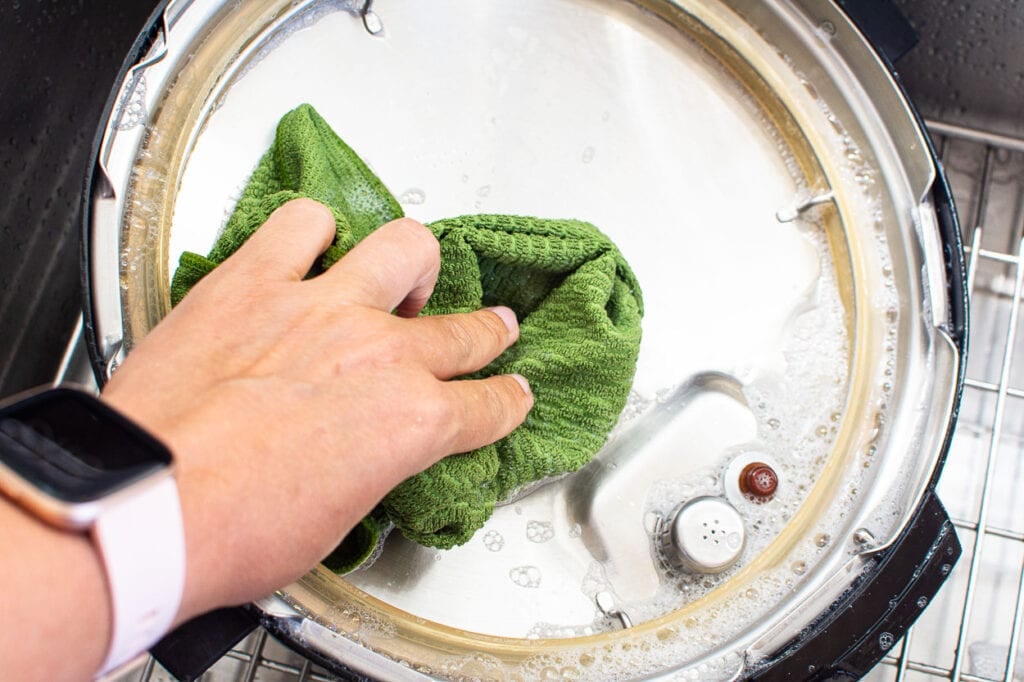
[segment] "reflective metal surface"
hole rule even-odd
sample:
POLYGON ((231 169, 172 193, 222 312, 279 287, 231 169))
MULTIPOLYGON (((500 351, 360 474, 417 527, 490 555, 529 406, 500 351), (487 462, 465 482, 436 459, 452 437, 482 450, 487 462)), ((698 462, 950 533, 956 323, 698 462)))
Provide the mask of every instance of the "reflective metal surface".
POLYGON ((660 556, 669 569, 698 574, 709 574, 720 573, 734 564, 742 554, 746 533, 743 518, 729 503, 718 497, 699 497, 688 501, 667 516, 660 518, 654 532, 660 556))
POLYGON ((702 677, 732 677, 753 651, 767 652, 818 612, 801 602, 826 599, 856 573, 857 557, 890 542, 914 508, 934 468, 951 409, 957 355, 942 330, 946 308, 938 243, 925 194, 935 173, 905 104, 858 35, 829 3, 531 0, 515 3, 377 1, 372 8, 384 30, 368 31, 364 4, 258 2, 230 5, 195 0, 168 9, 165 55, 132 75, 105 145, 112 197, 93 228, 107 240, 93 268, 118 273, 119 295, 101 303, 103 319, 123 317, 127 348, 168 310, 167 281, 181 250, 207 251, 283 113, 305 100, 314 104, 400 198, 409 214, 424 220, 480 211, 585 218, 615 239, 641 280, 648 312, 633 397, 608 445, 585 470, 507 503, 469 544, 444 553, 392 538, 376 565, 342 580, 321 568, 282 593, 295 610, 295 637, 323 654, 442 676, 535 677, 551 669, 598 677, 655 675, 682 668, 702 677), (748 532, 737 565, 700 580, 663 570, 653 537, 678 504, 709 495, 729 498, 748 532), (770 457, 781 482, 774 497, 762 504, 733 494, 731 464, 754 454, 770 457), (110 233, 120 234, 118 263, 110 258, 110 233), (122 116, 133 107, 144 114, 134 125, 122 116))

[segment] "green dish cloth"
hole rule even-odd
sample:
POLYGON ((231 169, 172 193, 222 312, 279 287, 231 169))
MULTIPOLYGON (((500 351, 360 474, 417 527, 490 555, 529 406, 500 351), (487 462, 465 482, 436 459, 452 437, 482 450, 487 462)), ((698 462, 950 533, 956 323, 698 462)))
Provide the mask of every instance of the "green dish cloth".
MULTIPOLYGON (((470 312, 485 306, 506 305, 515 310, 520 322, 520 340, 474 377, 517 372, 529 380, 536 402, 525 422, 505 439, 472 452, 453 455, 399 484, 331 557, 331 568, 343 573, 372 556, 390 520, 409 540, 431 547, 447 548, 464 543, 488 520, 496 503, 508 499, 527 484, 579 469, 601 448, 625 404, 635 370, 641 335, 642 299, 637 280, 616 246, 594 226, 577 220, 555 220, 507 215, 471 215, 437 221, 428 226, 441 244, 441 269, 435 289, 422 315, 470 312)), ((398 203, 379 180, 310 105, 303 104, 281 118, 273 145, 263 157, 210 255, 183 254, 171 285, 172 303, 177 304, 195 283, 238 248, 279 206, 296 197, 310 197, 332 208, 338 236, 314 270, 325 269, 381 224, 404 215, 398 203)))

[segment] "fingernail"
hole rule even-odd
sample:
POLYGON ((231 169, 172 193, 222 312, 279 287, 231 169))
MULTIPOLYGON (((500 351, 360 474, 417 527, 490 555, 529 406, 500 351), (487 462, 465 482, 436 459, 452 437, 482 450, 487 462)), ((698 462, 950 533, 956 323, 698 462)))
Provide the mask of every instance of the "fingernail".
POLYGON ((523 376, 519 374, 510 374, 510 376, 518 382, 522 388, 525 394, 531 397, 533 396, 528 380, 523 376))
POLYGON ((518 336, 518 321, 515 312, 510 308, 503 306, 495 306, 486 308, 502 319, 510 333, 514 336, 518 336))

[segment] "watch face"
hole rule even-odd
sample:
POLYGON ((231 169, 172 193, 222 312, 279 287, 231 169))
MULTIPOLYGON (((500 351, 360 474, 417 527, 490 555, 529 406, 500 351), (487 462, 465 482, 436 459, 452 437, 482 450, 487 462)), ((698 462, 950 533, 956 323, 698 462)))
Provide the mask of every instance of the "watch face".
POLYGON ((170 465, 171 457, 167 449, 141 429, 91 395, 68 389, 55 389, 41 393, 0 409, 0 463, 41 492, 63 502, 73 504, 96 500, 170 465))

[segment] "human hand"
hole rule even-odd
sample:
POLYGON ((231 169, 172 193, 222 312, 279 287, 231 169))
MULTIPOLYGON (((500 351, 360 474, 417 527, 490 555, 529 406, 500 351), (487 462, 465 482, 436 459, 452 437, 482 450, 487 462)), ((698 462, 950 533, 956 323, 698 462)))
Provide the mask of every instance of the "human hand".
POLYGON ((328 246, 334 234, 333 217, 324 206, 309 200, 296 200, 280 208, 240 250, 205 278, 133 351, 102 394, 107 401, 163 440, 175 455, 187 542, 187 583, 178 622, 209 609, 251 600, 291 582, 320 560, 395 485, 449 454, 473 450, 509 434, 525 417, 534 401, 524 378, 508 375, 479 380, 447 381, 485 366, 518 338, 518 327, 512 310, 499 308, 452 316, 416 317, 431 293, 440 265, 438 243, 426 227, 405 218, 380 227, 322 276, 303 281, 312 263, 328 246))

